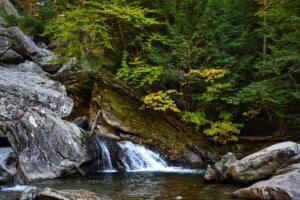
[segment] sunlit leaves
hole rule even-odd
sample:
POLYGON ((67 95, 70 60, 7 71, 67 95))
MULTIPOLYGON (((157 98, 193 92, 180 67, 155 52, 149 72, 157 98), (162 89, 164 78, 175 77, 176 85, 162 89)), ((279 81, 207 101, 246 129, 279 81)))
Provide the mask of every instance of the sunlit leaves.
POLYGON ((162 111, 164 112, 169 111, 176 112, 180 112, 179 108, 177 106, 175 101, 172 97, 175 95, 181 95, 175 90, 169 90, 165 91, 159 91, 155 93, 152 93, 146 96, 142 99, 143 103, 142 109, 152 109, 156 111, 162 111))

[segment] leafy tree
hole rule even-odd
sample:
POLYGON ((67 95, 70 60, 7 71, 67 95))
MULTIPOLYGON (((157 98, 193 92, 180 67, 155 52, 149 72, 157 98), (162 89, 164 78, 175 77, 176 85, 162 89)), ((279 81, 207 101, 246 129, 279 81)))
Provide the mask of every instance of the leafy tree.
MULTIPOLYGON (((193 125, 196 132, 200 132, 211 138, 218 143, 225 143, 235 139, 244 129, 242 123, 246 129, 249 122, 253 120, 271 121, 279 125, 269 130, 286 130, 292 134, 300 125, 299 107, 300 97, 300 70, 300 2, 293 0, 176 0, 154 1, 146 0, 142 1, 134 0, 81 0, 76 2, 69 0, 40 0, 37 19, 47 23, 45 35, 51 39, 57 46, 55 51, 63 62, 75 56, 83 66, 103 67, 114 72, 117 78, 125 80, 131 85, 143 91, 142 107, 159 111, 174 111, 180 115, 183 121, 193 125), (174 94, 180 94, 180 98, 174 98, 174 94)), ((22 5, 27 5, 27 10, 31 10, 33 0, 28 0, 22 5)))

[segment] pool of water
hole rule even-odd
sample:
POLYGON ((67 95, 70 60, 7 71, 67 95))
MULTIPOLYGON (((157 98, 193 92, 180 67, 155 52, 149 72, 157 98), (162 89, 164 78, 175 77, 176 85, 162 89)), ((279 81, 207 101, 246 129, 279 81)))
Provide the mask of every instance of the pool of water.
POLYGON ((37 186, 41 188, 49 187, 57 189, 86 189, 100 194, 110 199, 117 200, 150 200, 154 199, 165 200, 163 199, 169 200, 176 199, 176 197, 180 196, 185 200, 229 200, 232 192, 241 187, 233 185, 209 184, 205 184, 201 174, 164 173, 144 172, 138 172, 136 173, 127 173, 97 174, 85 177, 75 177, 64 179, 51 180, 37 183, 37 186))

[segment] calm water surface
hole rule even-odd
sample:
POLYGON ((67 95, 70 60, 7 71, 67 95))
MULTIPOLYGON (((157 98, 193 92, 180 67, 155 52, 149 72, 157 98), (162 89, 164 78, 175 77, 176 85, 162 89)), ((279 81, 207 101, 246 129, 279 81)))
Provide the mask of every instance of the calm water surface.
POLYGON ((145 173, 124 173, 102 174, 97 174, 92 176, 86 177, 62 179, 41 182, 36 185, 42 188, 47 187, 51 187, 57 189, 86 189, 100 194, 114 200, 150 200, 155 199, 169 200, 176 199, 177 196, 181 196, 185 200, 229 200, 231 193, 240 187, 232 185, 210 184, 204 184, 202 174, 188 174, 166 173, 153 173, 149 172, 145 173))

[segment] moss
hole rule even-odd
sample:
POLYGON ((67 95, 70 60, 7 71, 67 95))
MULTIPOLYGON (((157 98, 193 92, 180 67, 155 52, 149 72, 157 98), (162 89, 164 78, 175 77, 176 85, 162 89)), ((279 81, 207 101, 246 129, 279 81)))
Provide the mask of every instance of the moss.
POLYGON ((100 108, 107 113, 109 113, 110 120, 120 123, 122 127, 125 127, 128 132, 136 134, 142 138, 142 140, 137 139, 139 143, 143 143, 153 147, 158 150, 165 153, 170 159, 176 159, 181 155, 189 150, 189 146, 199 146, 209 148, 210 145, 204 140, 202 141, 199 135, 192 134, 185 130, 174 126, 173 124, 179 123, 176 118, 171 118, 171 122, 165 118, 166 113, 162 114, 158 112, 151 112, 139 109, 142 103, 123 94, 117 89, 109 85, 99 81, 93 92, 92 107, 96 110, 100 108))

